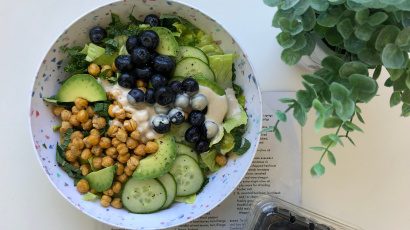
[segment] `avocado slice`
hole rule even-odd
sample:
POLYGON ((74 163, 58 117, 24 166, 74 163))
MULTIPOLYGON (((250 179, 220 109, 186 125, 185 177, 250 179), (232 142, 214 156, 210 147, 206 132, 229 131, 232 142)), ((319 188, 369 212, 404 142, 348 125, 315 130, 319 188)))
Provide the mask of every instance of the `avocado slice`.
POLYGON ((94 189, 98 192, 101 192, 106 190, 111 187, 114 178, 114 174, 116 171, 116 166, 112 166, 105 168, 95 172, 89 173, 85 178, 89 183, 90 187, 94 189))
POLYGON ((94 77, 88 74, 78 74, 70 77, 64 82, 57 94, 55 98, 58 102, 74 102, 76 98, 80 97, 85 99, 91 102, 99 101, 103 101, 107 100, 106 93, 104 89, 97 81, 94 77))
POLYGON ((164 27, 154 27, 150 29, 154 31, 158 34, 159 38, 159 43, 156 49, 156 50, 159 54, 171 56, 177 56, 179 50, 179 46, 171 31, 168 29, 164 27))
POLYGON ((174 138, 169 134, 155 140, 159 147, 158 151, 141 160, 138 166, 134 172, 133 177, 140 179, 147 179, 156 178, 161 176, 168 172, 172 166, 172 165, 176 158, 176 147, 174 138))

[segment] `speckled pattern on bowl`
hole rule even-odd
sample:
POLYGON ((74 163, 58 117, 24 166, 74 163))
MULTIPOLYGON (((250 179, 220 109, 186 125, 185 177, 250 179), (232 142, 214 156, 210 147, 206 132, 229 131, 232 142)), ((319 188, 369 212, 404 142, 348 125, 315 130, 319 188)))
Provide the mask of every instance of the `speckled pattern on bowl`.
POLYGON ((30 119, 33 141, 38 158, 47 176, 55 187, 70 203, 89 216, 110 225, 122 228, 135 229, 160 229, 180 225, 193 220, 208 212, 219 204, 234 190, 246 173, 256 152, 260 137, 259 133, 261 126, 261 97, 259 88, 252 69, 244 52, 230 35, 216 22, 198 10, 178 2, 154 0, 137 0, 116 2, 99 8, 82 17, 71 25, 57 40, 52 46, 42 62, 35 80, 31 97, 30 119), (133 214, 128 211, 101 207, 99 202, 87 202, 82 200, 82 196, 76 191, 71 178, 57 166, 55 158, 55 148, 59 138, 58 132, 53 132, 51 127, 59 123, 59 119, 51 113, 51 105, 43 102, 42 98, 54 95, 60 86, 60 82, 68 76, 63 70, 65 57, 58 48, 63 45, 82 45, 88 41, 88 30, 95 25, 107 26, 110 21, 110 11, 118 14, 125 20, 135 4, 134 16, 141 19, 149 13, 164 14, 175 14, 185 18, 206 32, 211 34, 225 52, 233 52, 239 55, 235 62, 236 74, 236 83, 244 88, 247 110, 249 117, 249 123, 246 138, 252 142, 251 148, 242 156, 229 161, 228 165, 217 172, 209 176, 210 181, 198 196, 196 202, 192 205, 180 203, 175 203, 171 208, 150 214, 133 214))

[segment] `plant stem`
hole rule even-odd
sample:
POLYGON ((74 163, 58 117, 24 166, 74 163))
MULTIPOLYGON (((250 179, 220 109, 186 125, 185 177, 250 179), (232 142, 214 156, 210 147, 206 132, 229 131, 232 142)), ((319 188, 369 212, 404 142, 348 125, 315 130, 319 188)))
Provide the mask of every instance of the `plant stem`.
MULTIPOLYGON (((277 129, 278 126, 280 122, 279 118, 275 123, 275 125, 274 125, 272 130, 273 132, 276 128, 277 129)), ((285 114, 290 111, 293 107, 293 105, 289 105, 288 107, 284 112, 285 114)))
MULTIPOLYGON (((322 163, 320 162, 324 159, 323 158, 329 149, 331 147, 332 143, 329 143, 326 147, 322 154, 320 158, 319 163, 322 163)), ((343 126, 344 122, 343 123, 339 125, 335 133, 335 135, 338 135, 342 126, 343 126)))

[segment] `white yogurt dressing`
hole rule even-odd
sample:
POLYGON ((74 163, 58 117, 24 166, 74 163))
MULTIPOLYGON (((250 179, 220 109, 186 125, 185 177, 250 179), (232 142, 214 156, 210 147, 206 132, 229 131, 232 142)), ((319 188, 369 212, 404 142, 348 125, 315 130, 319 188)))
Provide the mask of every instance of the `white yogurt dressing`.
POLYGON ((226 115, 228 117, 232 117, 237 114, 240 114, 242 111, 238 101, 235 95, 235 91, 231 88, 226 88, 225 91, 228 102, 228 111, 226 115))
POLYGON ((208 101, 208 107, 206 116, 206 120, 210 120, 213 121, 219 125, 221 125, 228 111, 228 101, 226 95, 221 96, 217 94, 209 88, 207 87, 199 86, 199 93, 205 95, 208 101))
MULTIPOLYGON (((152 105, 147 104, 143 104, 136 106, 132 105, 128 102, 127 97, 129 90, 120 86, 117 84, 112 84, 105 80, 100 80, 101 85, 103 86, 106 92, 111 93, 116 100, 121 104, 125 111, 132 114, 132 119, 136 121, 137 125, 137 129, 141 134, 141 141, 146 142, 150 140, 156 139, 162 136, 162 134, 159 134, 154 131, 151 126, 150 123, 151 118, 156 114, 152 105)), ((113 112, 120 110, 120 106, 114 106, 113 112)), ((118 125, 119 121, 111 123, 114 125, 118 125)), ((121 124, 117 126, 123 126, 121 124)))

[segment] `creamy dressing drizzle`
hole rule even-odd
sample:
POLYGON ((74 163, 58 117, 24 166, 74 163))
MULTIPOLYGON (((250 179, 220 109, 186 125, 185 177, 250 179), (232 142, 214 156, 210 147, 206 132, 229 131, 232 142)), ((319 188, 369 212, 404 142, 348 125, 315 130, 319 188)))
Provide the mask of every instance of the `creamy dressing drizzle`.
POLYGON ((212 91, 210 88, 201 86, 199 88, 199 93, 200 93, 206 96, 208 101, 208 108, 206 116, 206 120, 210 120, 213 121, 219 125, 221 125, 222 124, 226 114, 227 114, 228 108, 228 101, 226 96, 224 95, 221 96, 212 91))

